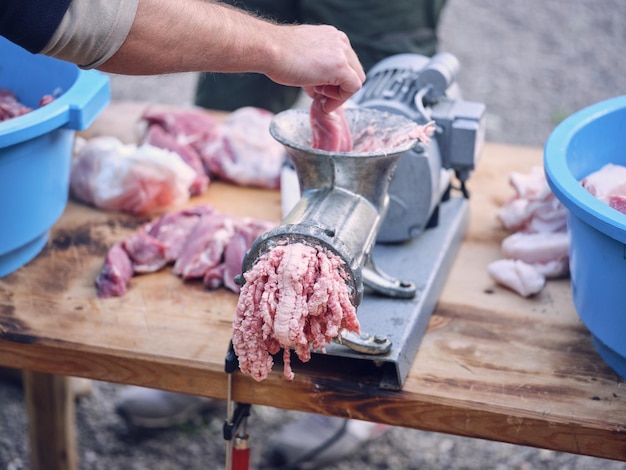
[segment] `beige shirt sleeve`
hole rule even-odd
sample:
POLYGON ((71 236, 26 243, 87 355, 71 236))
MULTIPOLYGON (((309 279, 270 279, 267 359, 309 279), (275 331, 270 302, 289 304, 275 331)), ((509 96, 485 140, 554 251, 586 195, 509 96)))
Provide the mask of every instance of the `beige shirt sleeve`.
POLYGON ((59 27, 49 42, 40 53, 74 63, 84 69, 96 68, 105 62, 115 54, 124 42, 129 32, 134 20, 139 0, 73 0, 59 27))

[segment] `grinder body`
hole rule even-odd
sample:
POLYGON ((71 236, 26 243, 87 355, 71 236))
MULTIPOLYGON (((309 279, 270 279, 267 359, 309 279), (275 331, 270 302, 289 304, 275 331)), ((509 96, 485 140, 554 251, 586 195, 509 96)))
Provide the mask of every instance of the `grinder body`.
MULTIPOLYGON (((392 148, 370 152, 328 152, 311 148, 310 118, 306 109, 286 111, 277 115, 272 122, 269 132, 284 145, 297 173, 301 197, 279 226, 258 238, 254 243, 244 259, 243 272, 251 268, 261 255, 277 245, 293 243, 301 243, 325 249, 341 258, 345 269, 345 278, 351 292, 351 300, 355 306, 361 302, 363 295, 363 268, 372 269, 371 251, 389 203, 388 187, 400 156, 416 144, 416 138, 407 139, 392 148)), ((346 109, 346 119, 353 135, 366 128, 391 133, 413 123, 402 116, 376 110, 346 109)), ((385 281, 383 277, 365 276, 365 284, 371 279, 372 288, 381 283, 382 288, 403 297, 415 295, 413 286, 408 286, 412 293, 406 294, 407 284, 397 287, 385 281)))

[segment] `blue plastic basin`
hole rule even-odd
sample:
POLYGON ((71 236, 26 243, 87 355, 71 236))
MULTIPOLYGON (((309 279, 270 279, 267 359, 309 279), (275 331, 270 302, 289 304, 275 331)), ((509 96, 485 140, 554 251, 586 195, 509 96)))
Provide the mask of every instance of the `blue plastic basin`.
POLYGON ((594 344, 604 361, 620 375, 626 378, 626 216, 594 197, 581 186, 580 179, 609 163, 626 165, 626 95, 595 104, 572 115, 555 128, 547 141, 544 151, 544 164, 548 182, 553 192, 568 210, 568 223, 571 237, 570 250, 570 261, 573 301, 580 318, 593 335, 594 344))
POLYGON ((86 129, 110 101, 109 78, 98 71, 84 71, 72 64, 47 57, 33 54, 0 37, 0 88, 10 89, 22 103, 34 109, 31 113, 0 123, 0 278, 16 270, 34 258, 46 244, 50 228, 63 213, 68 201, 70 167, 75 131, 86 129), (47 93, 57 98, 48 105, 38 108, 40 99, 47 93))

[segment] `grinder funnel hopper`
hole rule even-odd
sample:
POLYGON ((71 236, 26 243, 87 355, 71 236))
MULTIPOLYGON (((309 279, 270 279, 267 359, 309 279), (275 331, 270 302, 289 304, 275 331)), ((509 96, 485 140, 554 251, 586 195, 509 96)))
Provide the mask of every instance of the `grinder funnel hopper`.
POLYGON ((388 188, 399 157, 417 143, 417 137, 408 137, 418 125, 405 117, 373 109, 347 108, 345 113, 356 151, 346 152, 329 152, 312 148, 310 116, 307 109, 295 109, 276 114, 269 129, 273 137, 284 145, 297 173, 302 197, 278 227, 265 234, 255 241, 244 260, 243 272, 248 271, 262 254, 279 244, 302 243, 327 249, 341 257, 345 265, 347 282, 351 292, 351 301, 356 307, 362 301, 364 284, 379 294, 394 297, 409 298, 415 296, 415 286, 409 282, 398 281, 377 270, 371 258, 371 251, 388 206, 388 188))

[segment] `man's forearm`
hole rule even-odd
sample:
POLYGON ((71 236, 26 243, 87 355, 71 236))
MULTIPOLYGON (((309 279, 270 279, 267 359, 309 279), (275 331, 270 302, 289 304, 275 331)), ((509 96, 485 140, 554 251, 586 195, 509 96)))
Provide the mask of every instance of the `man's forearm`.
POLYGON ((323 107, 329 112, 341 104, 360 88, 365 78, 363 69, 345 34, 329 25, 278 25, 223 4, 200 0, 140 0, 135 20, 126 40, 115 55, 99 67, 105 71, 128 74, 152 74, 176 72, 202 71, 238 73, 243 72, 263 73, 279 84, 303 87, 309 95, 322 94, 325 98, 323 107))
POLYGON ((276 30, 276 26, 242 11, 209 1, 195 0, 176 1, 166 0, 140 0, 135 20, 127 38, 115 55, 101 66, 102 70, 127 74, 150 74, 197 71, 234 72, 263 72, 271 63, 277 60, 275 56, 277 52, 272 34, 276 30))

